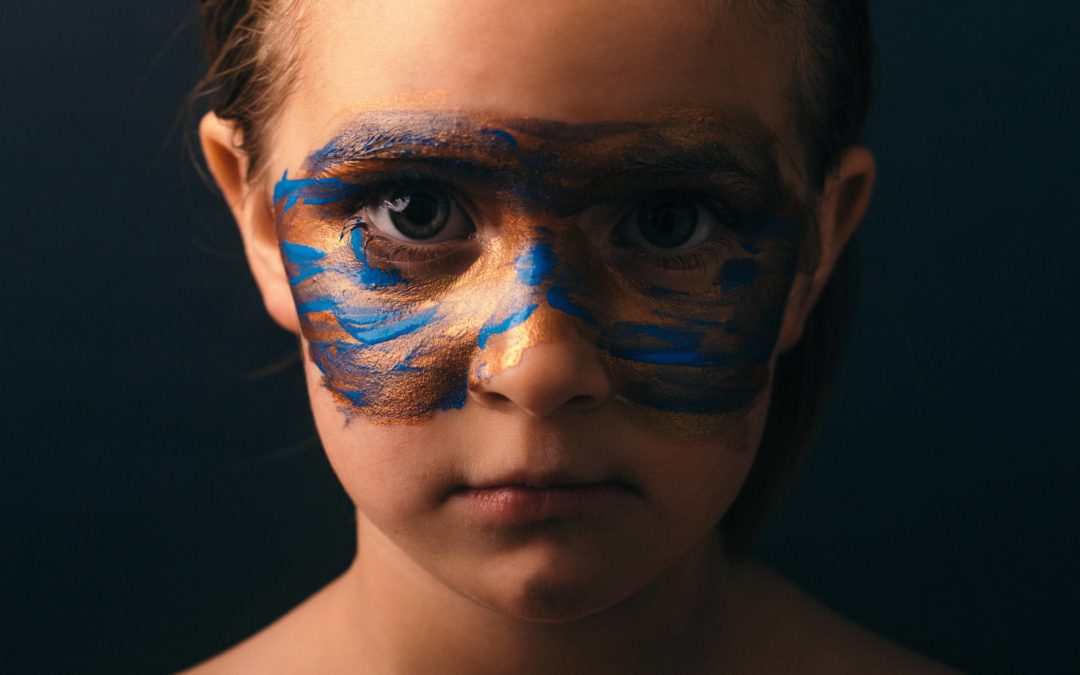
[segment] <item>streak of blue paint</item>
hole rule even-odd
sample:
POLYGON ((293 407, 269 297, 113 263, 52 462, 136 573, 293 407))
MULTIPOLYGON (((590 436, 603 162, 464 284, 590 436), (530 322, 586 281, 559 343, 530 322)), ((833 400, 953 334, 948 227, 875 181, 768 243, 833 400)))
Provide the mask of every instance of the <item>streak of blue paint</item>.
POLYGON ((337 307, 337 303, 331 298, 326 296, 322 296, 304 302, 298 303, 297 308, 298 313, 304 314, 309 313, 327 311, 334 311, 337 307))
POLYGON ((726 261, 721 269, 719 278, 722 288, 727 291, 752 284, 761 274, 761 270, 756 260, 752 258, 739 258, 726 261))
POLYGON ((518 280, 528 286, 534 286, 543 282, 554 267, 555 263, 554 255, 550 245, 544 242, 533 243, 520 253, 515 263, 518 280))
POLYGON ((525 322, 538 307, 538 304, 531 304, 512 313, 503 320, 485 324, 480 331, 478 337, 478 345, 481 350, 486 348, 487 343, 491 336, 505 332, 525 322))
MULTIPOLYGON (((456 138, 454 132, 461 131, 460 120, 452 116, 438 113, 424 114, 395 112, 390 111, 356 127, 344 131, 319 150, 309 156, 306 168, 313 172, 336 162, 357 161, 377 156, 406 157, 447 144, 447 133, 452 138, 455 149, 499 155, 511 153, 517 149, 517 138, 509 131, 497 128, 476 129, 471 143, 468 136, 456 138)), ((440 157, 428 156, 426 160, 439 161, 440 157)))
POLYGON ((761 253, 763 249, 756 244, 746 240, 741 240, 739 243, 745 252, 752 255, 756 255, 761 253))
POLYGON ((378 269, 369 263, 364 246, 364 233, 362 228, 356 227, 351 232, 350 245, 357 260, 361 265, 358 274, 360 280, 367 288, 381 288, 395 285, 403 280, 398 270, 393 269, 388 272, 378 269))
POLYGON ((613 326, 611 333, 612 337, 615 341, 626 340, 636 340, 654 338, 675 348, 691 350, 696 348, 700 345, 703 334, 700 332, 647 324, 638 324, 620 323, 613 326))
POLYGON ((515 182, 510 184, 509 190, 510 194, 521 201, 530 202, 543 202, 547 197, 546 193, 532 183, 536 181, 530 181, 526 183, 515 182))
POLYGON ((282 213, 288 212, 292 207, 299 203, 318 205, 330 204, 344 199, 356 197, 364 192, 364 187, 360 185, 343 181, 338 178, 332 177, 289 179, 287 169, 280 180, 275 184, 273 196, 275 204, 283 200, 282 213))
POLYGON ((483 133, 490 135, 501 141, 506 145, 508 149, 514 149, 517 145, 517 139, 510 132, 500 129, 490 128, 483 130, 483 133))
POLYGON ((282 253, 287 264, 292 265, 296 270, 296 274, 292 275, 289 280, 291 285, 297 285, 302 281, 326 270, 325 266, 319 264, 326 256, 325 252, 316 248, 287 241, 283 241, 281 245, 282 253))
POLYGON ((564 286, 553 286, 548 289, 546 299, 549 305, 554 309, 579 318, 591 325, 597 324, 597 320, 582 306, 574 302, 571 295, 574 289, 564 286))
POLYGON ((309 156, 307 165, 308 169, 316 169, 330 162, 342 160, 360 160, 375 154, 397 150, 398 155, 409 155, 411 148, 435 146, 441 140, 435 136, 417 131, 407 131, 379 129, 372 131, 365 128, 347 131, 334 138, 322 148, 309 156))
POLYGON ((466 401, 467 393, 467 383, 466 378, 462 377, 457 379, 452 387, 441 400, 437 403, 437 407, 442 410, 459 409, 463 407, 466 401))
POLYGON ((711 365, 706 357, 700 353, 674 350, 670 351, 652 351, 616 350, 612 352, 614 356, 632 361, 648 363, 659 365, 671 365, 698 366, 711 365))
POLYGON ((375 305, 353 305, 345 307, 335 305, 334 313, 339 320, 348 322, 353 325, 361 328, 378 325, 403 317, 404 312, 391 310, 375 305))
MULTIPOLYGON (((372 368, 356 361, 354 352, 358 346, 346 343, 334 342, 332 343, 310 343, 308 347, 310 357, 323 374, 327 382, 362 382, 376 375, 372 368)), ((335 392, 347 398, 354 407, 364 407, 370 404, 362 388, 354 387, 342 387, 330 385, 335 392)))
POLYGON ((423 352, 423 345, 416 346, 396 364, 391 368, 391 372, 404 373, 412 373, 423 372, 426 368, 412 365, 413 361, 418 354, 423 352))
POLYGON ((617 345, 611 348, 610 352, 612 356, 630 361, 665 366, 682 366, 716 368, 716 367, 729 368, 753 364, 738 355, 720 354, 710 354, 694 351, 639 348, 617 345))
POLYGON ((403 316, 393 319, 389 318, 376 324, 354 322, 347 319, 339 318, 339 323, 343 329, 360 342, 366 345, 379 344, 417 331, 429 325, 439 315, 436 306, 420 312, 403 316))
POLYGON ((653 325, 620 323, 613 326, 607 336, 611 344, 610 352, 615 357, 633 361, 658 365, 704 366, 710 364, 710 358, 698 351, 703 335, 702 333, 653 325))
POLYGON ((283 250, 289 261, 294 264, 298 264, 322 260, 326 256, 325 252, 317 248, 291 242, 283 240, 282 245, 283 250))

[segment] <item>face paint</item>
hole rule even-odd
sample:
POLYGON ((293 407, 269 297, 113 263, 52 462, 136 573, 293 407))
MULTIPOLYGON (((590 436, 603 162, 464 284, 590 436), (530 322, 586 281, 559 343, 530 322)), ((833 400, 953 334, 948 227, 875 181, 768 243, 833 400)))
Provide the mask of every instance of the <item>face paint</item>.
POLYGON ((467 388, 516 365, 527 348, 577 333, 596 345, 618 403, 643 410, 646 418, 687 425, 746 409, 762 392, 805 230, 803 207, 781 188, 773 138, 754 121, 691 111, 667 111, 628 121, 576 124, 526 119, 485 119, 442 112, 386 112, 365 114, 308 159, 300 176, 283 175, 274 192, 279 238, 310 355, 345 411, 385 423, 414 423, 465 403, 467 388), (436 185, 471 205, 477 230, 471 238, 433 244, 393 243, 360 216, 368 206, 386 204, 389 192, 419 185, 436 185), (673 204, 706 204, 718 223, 707 240, 685 251, 646 250, 629 244, 618 233, 634 224, 635 209, 650 195, 669 195, 673 204))

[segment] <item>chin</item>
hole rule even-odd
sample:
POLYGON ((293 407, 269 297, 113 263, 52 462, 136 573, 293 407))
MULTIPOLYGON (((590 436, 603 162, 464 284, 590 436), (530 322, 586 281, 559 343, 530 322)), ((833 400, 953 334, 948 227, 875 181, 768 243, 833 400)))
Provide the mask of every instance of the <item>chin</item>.
POLYGON ((489 563, 484 573, 475 577, 473 583, 481 580, 482 588, 458 589, 476 602, 496 612, 526 621, 546 623, 563 623, 581 620, 610 608, 634 593, 637 587, 628 577, 627 570, 613 570, 612 560, 628 559, 611 555, 582 555, 580 551, 569 552, 552 549, 519 551, 489 563))
POLYGON ((500 589, 484 598, 473 598, 489 609, 520 620, 539 623, 567 623, 581 620, 601 612, 618 603, 622 599, 598 590, 595 585, 572 584, 542 579, 529 579, 514 588, 500 589))

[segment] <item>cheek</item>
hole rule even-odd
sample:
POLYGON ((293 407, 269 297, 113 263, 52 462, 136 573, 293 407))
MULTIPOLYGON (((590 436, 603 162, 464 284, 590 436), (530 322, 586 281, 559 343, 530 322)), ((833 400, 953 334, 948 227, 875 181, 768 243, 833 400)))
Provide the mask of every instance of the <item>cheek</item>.
POLYGON ((432 290, 413 284, 395 269, 382 269, 369 263, 362 232, 355 228, 348 236, 340 235, 321 242, 330 229, 321 218, 301 215, 291 219, 281 251, 289 272, 308 357, 320 369, 325 387, 332 392, 344 412, 358 412, 374 421, 391 423, 414 422, 430 417, 435 411, 459 408, 465 403, 464 375, 471 356, 468 316, 464 322, 432 290), (318 242, 321 246, 296 243, 290 238, 318 242))
POLYGON ((366 512, 373 511, 373 519, 391 521, 418 510, 428 508, 438 495, 432 491, 431 483, 416 479, 421 476, 432 478, 439 476, 443 469, 434 463, 440 458, 445 459, 446 452, 441 446, 450 444, 439 424, 418 425, 378 424, 360 417, 343 415, 338 400, 324 385, 322 372, 308 360, 304 364, 314 420, 325 452, 339 480, 355 505, 366 512))
POLYGON ((642 458, 641 475, 645 476, 652 502, 660 506, 671 528, 682 531, 693 530, 695 537, 716 525, 739 493, 752 466, 763 431, 768 404, 769 384, 760 400, 744 412, 723 416, 708 441, 678 440, 678 434, 668 433, 659 435, 666 443, 644 442, 635 455, 642 458))
POLYGON ((730 251, 706 264, 690 289, 685 272, 675 272, 639 274, 616 253, 591 246, 572 221, 538 227, 539 213, 513 223, 461 275, 446 275, 437 283, 423 277, 412 279, 393 266, 368 262, 368 241, 362 229, 343 230, 317 205, 355 200, 358 187, 327 178, 284 177, 276 190, 282 250, 309 355, 344 414, 382 423, 414 424, 466 405, 468 387, 516 365, 522 353, 536 343, 556 341, 578 332, 592 342, 609 378, 615 402, 642 411, 640 417, 659 433, 681 428, 680 438, 704 438, 730 414, 742 412, 759 400, 765 387, 794 271, 798 223, 782 218, 747 218, 754 223, 730 241, 730 251))

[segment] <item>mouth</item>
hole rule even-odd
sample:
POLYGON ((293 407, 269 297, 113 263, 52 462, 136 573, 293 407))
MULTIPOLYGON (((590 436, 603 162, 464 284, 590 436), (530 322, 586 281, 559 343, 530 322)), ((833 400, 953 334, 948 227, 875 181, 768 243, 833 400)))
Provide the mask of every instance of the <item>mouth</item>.
POLYGON ((550 480, 510 480, 463 487, 451 492, 450 499, 481 520, 506 524, 516 524, 558 519, 593 518, 615 513, 630 500, 641 498, 640 493, 630 485, 619 481, 581 482, 554 479, 550 480))

